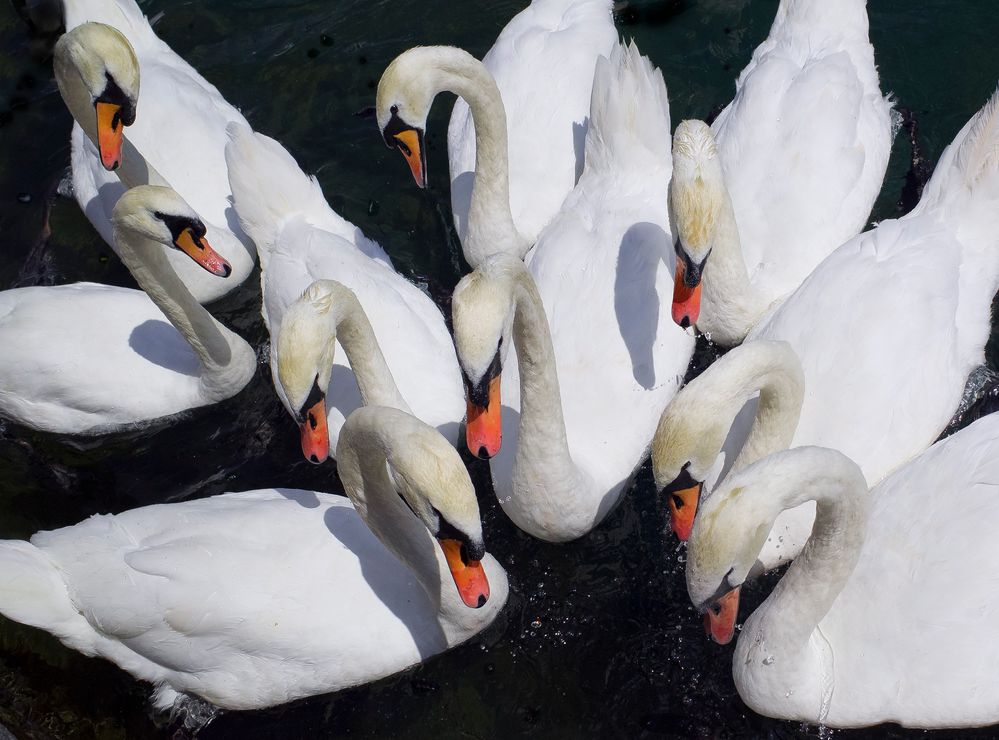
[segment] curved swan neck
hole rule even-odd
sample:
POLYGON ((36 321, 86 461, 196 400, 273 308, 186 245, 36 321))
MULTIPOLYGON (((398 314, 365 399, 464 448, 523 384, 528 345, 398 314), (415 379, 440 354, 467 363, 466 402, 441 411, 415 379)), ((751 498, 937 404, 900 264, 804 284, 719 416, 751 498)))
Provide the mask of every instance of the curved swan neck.
POLYGON ((730 197, 726 188, 721 185, 721 198, 710 256, 705 265, 702 278, 701 317, 697 323, 698 328, 716 342, 725 346, 732 346, 741 342, 766 308, 765 300, 752 285, 743 256, 738 227, 730 197))
POLYGON ((515 313, 512 332, 517 353, 520 382, 520 405, 519 436, 516 454, 516 466, 519 471, 529 470, 535 479, 543 478, 552 484, 540 487, 555 500, 559 490, 577 485, 580 473, 569 452, 555 357, 549 325, 540 294, 532 276, 520 262, 513 284, 515 313))
POLYGON ((765 524, 767 530, 781 512, 809 501, 816 501, 816 516, 812 532, 805 546, 773 591, 752 617, 751 632, 760 631, 771 645, 780 645, 784 650, 803 647, 848 580, 859 558, 865 535, 869 506, 868 488, 860 469, 843 454, 823 448, 806 447, 782 452, 762 462, 753 472, 765 472, 766 482, 738 495, 758 497, 759 524, 765 524))
POLYGON ((390 463, 395 445, 411 443, 429 430, 412 416, 401 414, 395 409, 365 406, 352 413, 341 432, 336 449, 337 470, 348 496, 367 525, 380 541, 411 570, 440 614, 443 627, 450 623, 459 624, 467 608, 460 602, 450 573, 433 536, 402 499, 391 477, 390 463))
POLYGON ((704 481, 725 447, 727 438, 740 411, 758 394, 757 408, 750 431, 731 469, 740 469, 769 454, 787 448, 793 440, 804 395, 804 377, 800 362, 790 345, 781 341, 755 340, 735 348, 723 356, 681 390, 662 415, 653 440, 652 460, 657 480, 661 486, 679 474, 681 464, 690 463, 690 472, 697 480, 704 481))
POLYGON ((804 397, 804 377, 800 362, 790 345, 780 342, 761 341, 742 345, 728 354, 738 353, 735 358, 742 366, 742 383, 739 406, 732 405, 735 413, 758 390, 759 398, 753 424, 738 457, 733 464, 732 470, 737 471, 766 456, 789 447, 793 439, 804 397))
POLYGON ((500 92, 493 78, 482 63, 464 51, 450 47, 441 47, 435 56, 434 96, 443 91, 449 91, 461 97, 468 104, 475 128, 475 176, 471 196, 465 250, 476 268, 484 256, 500 252, 508 252, 522 258, 530 246, 517 230, 510 210, 508 143, 506 115, 500 92))
POLYGON ((329 314, 331 331, 342 345, 355 377, 364 405, 394 408, 411 414, 411 410, 402 396, 380 348, 369 320, 355 294, 343 286, 332 281, 327 285, 334 308, 329 314))
POLYGON ((201 361, 203 368, 201 382, 207 397, 220 399, 232 395, 230 369, 235 367, 244 347, 249 350, 244 341, 216 320, 193 296, 171 267, 164 252, 165 247, 158 242, 116 225, 114 231, 114 238, 122 260, 142 289, 191 345, 201 361))

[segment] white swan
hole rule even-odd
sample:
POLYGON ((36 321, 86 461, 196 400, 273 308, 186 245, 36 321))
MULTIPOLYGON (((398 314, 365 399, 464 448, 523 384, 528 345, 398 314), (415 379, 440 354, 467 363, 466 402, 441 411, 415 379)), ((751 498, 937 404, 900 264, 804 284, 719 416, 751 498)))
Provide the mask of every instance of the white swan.
POLYGON ((55 46, 54 69, 60 91, 76 122, 72 136, 72 165, 74 194, 84 213, 105 240, 114 247, 111 217, 114 206, 126 188, 144 184, 170 186, 183 196, 207 226, 209 242, 229 261, 233 274, 223 281, 178 258, 170 257, 172 266, 199 303, 217 299, 242 283, 254 268, 254 248, 235 220, 229 201, 230 192, 223 155, 228 122, 246 123, 244 118, 218 91, 155 35, 134 0, 73 0, 64 3, 67 32, 55 46), (123 137, 121 124, 129 127, 123 137))
POLYGON ((457 453, 433 429, 399 410, 369 407, 356 410, 344 425, 338 444, 338 471, 350 500, 325 493, 279 489, 233 493, 180 503, 147 506, 114 516, 95 516, 75 526, 34 535, 30 541, 0 541, 0 611, 11 619, 47 630, 71 648, 112 661, 136 677, 155 684, 154 704, 167 709, 181 693, 196 694, 219 706, 234 709, 260 708, 368 682, 398 672, 471 637, 493 621, 507 598, 507 574, 485 550, 475 492, 457 453))
MULTIPOLYGON (((671 322, 668 311, 671 282, 670 228, 664 204, 670 169, 668 102, 662 76, 633 48, 617 47, 611 58, 598 61, 586 145, 586 165, 579 182, 556 219, 543 231, 526 265, 506 248, 487 258, 455 289, 453 307, 455 338, 470 398, 466 442, 477 455, 490 457, 495 491, 505 511, 521 529, 549 541, 573 540, 591 530, 611 510, 645 456, 657 413, 677 389, 691 354, 693 340, 671 322), (506 421, 504 443, 500 446, 500 383, 506 421)), ((436 89, 413 74, 410 88, 399 93, 423 110, 436 89)), ((491 175, 480 160, 478 175, 491 175)), ((481 65, 465 55, 468 65, 481 65)))
MULTIPOLYGON (((348 414, 361 405, 360 383, 356 380, 346 352, 336 352, 332 365, 320 370, 319 363, 313 365, 314 376, 291 388, 284 387, 279 369, 277 337, 287 310, 316 279, 334 279, 351 290, 369 318, 376 346, 380 347, 399 393, 413 413, 456 443, 465 409, 463 387, 453 344, 440 311, 428 296, 396 271, 382 248, 329 208, 316 179, 308 177, 279 143, 244 126, 230 126, 226 155, 235 208, 244 228, 257 245, 261 263, 262 313, 271 336, 271 368, 276 392, 288 411, 301 425, 304 455, 313 462, 322 462, 348 414), (328 419, 325 427, 313 427, 308 418, 322 416, 321 403, 328 419)), ((318 359, 318 349, 326 347, 327 333, 322 331, 307 338, 317 344, 305 354, 318 359)))
POLYGON ((143 290, 86 283, 49 287, 27 287, 0 292, 0 403, 0 414, 31 428, 60 433, 98 434, 221 401, 238 393, 251 379, 257 366, 254 351, 245 341, 222 325, 194 300, 165 257, 168 246, 224 278, 230 268, 205 241, 205 226, 187 203, 169 188, 142 186, 133 188, 119 199, 112 216, 114 238, 119 254, 143 290))
POLYGON ((782 0, 769 36, 757 49, 738 80, 736 96, 709 128, 700 121, 681 122, 674 139, 674 175, 669 193, 679 242, 673 318, 682 325, 695 324, 716 342, 728 346, 739 343, 769 307, 791 292, 829 253, 864 227, 880 188, 888 162, 892 136, 891 102, 881 94, 868 32, 866 0, 782 0))
MULTIPOLYGON (((752 449, 737 462, 739 467, 786 446, 819 445, 840 450, 858 463, 871 485, 926 448, 939 436, 956 410, 970 372, 985 362, 984 349, 991 330, 991 304, 999 285, 999 91, 960 131, 943 154, 916 208, 901 219, 887 221, 841 246, 774 312, 757 325, 742 347, 732 350, 681 391, 663 416, 653 444, 653 469, 659 486, 674 484, 672 506, 688 504, 673 528, 689 531, 701 483, 708 485, 731 465, 755 413, 752 397, 758 392, 765 411, 756 417, 752 449), (794 351, 777 350, 773 341, 782 340, 794 351)), ((782 516, 782 527, 763 550, 762 562, 767 568, 795 555, 811 529, 811 508, 782 516)))
POLYGON ((763 715, 836 727, 853 727, 889 722, 920 728, 981 726, 999 721, 999 698, 994 689, 999 650, 996 639, 999 599, 991 585, 999 568, 999 548, 994 537, 999 518, 999 417, 993 413, 934 446, 869 492, 860 469, 841 453, 821 448, 800 448, 775 454, 736 474, 706 501, 694 527, 688 551, 687 585, 694 604, 707 611, 706 624, 717 641, 730 640, 738 607, 738 589, 753 565, 769 526, 780 511, 812 500, 817 506, 814 534, 769 597, 745 622, 733 658, 734 685, 748 706, 763 715))
MULTIPOLYGON (((506 144, 509 160, 509 200, 513 223, 528 246, 534 243, 544 226, 552 220, 583 170, 583 154, 595 65, 599 56, 609 56, 617 41, 610 0, 534 0, 506 25, 481 61, 502 98, 498 106, 489 95, 462 95, 454 105, 448 131, 448 145, 452 210, 459 237, 464 245, 475 224, 469 213, 475 191, 478 149, 485 146, 484 157, 494 159, 492 148, 506 144), (492 138, 495 125, 491 119, 506 123, 507 136, 492 138), (480 138, 476 131, 476 121, 487 127, 480 138)), ((481 243, 481 237, 472 235, 471 244, 481 243)), ((484 84, 482 92, 487 94, 494 86, 484 84)), ((421 131, 425 117, 416 120, 421 131)))

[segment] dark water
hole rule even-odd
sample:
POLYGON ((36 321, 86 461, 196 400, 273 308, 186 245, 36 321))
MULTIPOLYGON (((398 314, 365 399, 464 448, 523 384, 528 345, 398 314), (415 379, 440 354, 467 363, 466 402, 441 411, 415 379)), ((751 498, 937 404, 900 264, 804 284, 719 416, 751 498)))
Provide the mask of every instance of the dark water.
MULTIPOLYGON (((473 462, 490 549, 510 571, 512 594, 500 621, 478 639, 421 667, 374 685, 262 712, 221 714, 200 735, 207 738, 327 736, 440 738, 543 737, 816 737, 818 730, 759 718, 743 707, 731 684, 730 649, 708 643, 685 595, 682 554, 662 533, 663 520, 647 468, 617 511, 599 529, 572 546, 553 546, 534 541, 511 526, 494 504, 485 465, 473 462)), ((449 229, 445 128, 451 101, 440 100, 429 123, 430 192, 415 190, 403 161, 380 142, 373 120, 356 114, 372 104, 378 76, 394 55, 417 43, 452 43, 480 56, 525 0, 457 3, 438 0, 221 0, 211 3, 155 1, 141 3, 162 38, 216 84, 259 130, 281 139, 307 171, 316 172, 333 207, 386 247, 399 268, 443 299, 461 274, 449 229)), ((143 504, 276 485, 339 491, 333 465, 314 468, 301 459, 295 429, 274 396, 263 367, 249 387, 233 399, 163 428, 91 440, 57 438, 0 422, 0 537, 26 537, 36 530, 71 524, 95 512, 115 512, 143 504)), ((51 41, 28 31, 11 6, 0 2, 0 287, 90 280, 131 286, 131 278, 85 221, 75 203, 54 193, 68 166, 70 119, 55 90, 48 53, 51 41)), ((999 80, 999 18, 982 0, 870 0, 871 33, 885 89, 917 114, 924 153, 933 160, 970 115, 983 104, 999 80)), ((0 619, 0 721, 20 737, 147 737, 172 735, 178 726, 154 725, 146 703, 148 688, 104 661, 83 658, 46 635, 0 619)), ((674 124, 685 117, 703 117, 731 97, 733 79, 768 31, 777 0, 634 1, 619 17, 619 27, 662 67, 669 87, 674 124)), ((213 306, 218 316, 260 348, 267 339, 258 314, 259 292, 252 278, 241 291, 213 306)), ((908 166, 909 146, 900 135, 874 220, 894 216, 908 166)), ((916 737, 893 726, 840 736, 916 737)), ((748 606, 762 599, 770 583, 749 590, 748 606)), ((962 737, 993 737, 992 731, 976 731, 962 737)))

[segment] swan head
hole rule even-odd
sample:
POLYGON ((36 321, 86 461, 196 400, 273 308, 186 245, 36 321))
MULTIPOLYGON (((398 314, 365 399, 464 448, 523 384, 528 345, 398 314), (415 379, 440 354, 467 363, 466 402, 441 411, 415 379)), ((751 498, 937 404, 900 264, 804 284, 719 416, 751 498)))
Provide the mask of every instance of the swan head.
POLYGON ((719 644, 726 644, 732 640, 738 612, 740 589, 755 566, 776 515, 762 516, 753 506, 761 498, 753 491, 768 484, 767 478, 737 474, 720 486, 703 504, 688 544, 686 573, 688 592, 695 607, 704 614, 705 632, 719 644))
POLYGON ((690 537, 704 484, 726 439, 729 429, 724 415, 714 412, 699 392, 696 378, 678 393, 661 417, 652 445, 652 464, 656 485, 666 498, 670 514, 670 529, 684 542, 690 537))
POLYGON ((515 310, 514 299, 516 265, 523 269, 523 263, 511 256, 499 254, 488 258, 474 271, 463 278, 456 287, 453 295, 452 312, 455 343, 466 391, 467 410, 466 427, 466 444, 471 452, 481 458, 490 458, 499 452, 502 440, 500 387, 503 363, 510 344, 515 310))
POLYGON ((425 188, 427 183, 427 170, 425 140, 426 121, 433 101, 441 87, 440 71, 443 66, 443 57, 457 53, 466 54, 451 47, 430 46, 412 48, 402 53, 389 64, 379 82, 376 95, 376 121, 387 146, 398 149, 406 160, 418 187, 425 188))
POLYGON ((701 120, 684 120, 676 129, 673 142, 673 174, 669 188, 669 203, 678 238, 675 247, 677 256, 672 313, 674 321, 685 328, 696 323, 699 313, 702 275, 714 242, 715 229, 722 208, 724 191, 721 166, 711 128, 701 120))
MULTIPOLYGON (((480 515, 473 485, 457 451, 438 431, 409 414, 395 408, 368 406, 355 410, 344 424, 338 444, 337 460, 347 460, 344 484, 352 498, 356 497, 358 481, 352 470, 351 454, 340 454, 344 447, 357 445, 357 432, 362 426, 375 431, 384 450, 388 477, 397 494, 437 541, 463 603, 470 608, 479 608, 487 603, 490 593, 488 580, 481 562, 486 553, 480 515)), ((360 505, 358 511, 367 511, 366 505, 360 505)))
POLYGON ((332 375, 336 340, 335 323, 330 315, 336 303, 336 292, 331 290, 330 281, 313 282, 288 309, 282 319, 276 340, 278 373, 276 380, 284 394, 279 393, 287 410, 299 425, 303 453, 306 459, 315 464, 323 463, 329 457, 329 435, 327 423, 326 394, 332 375))
MULTIPOLYGON (((108 170, 115 170, 120 166, 124 127, 134 123, 139 92, 139 65, 134 50, 123 34, 114 28, 103 23, 89 22, 76 27, 62 36, 54 48, 54 62, 57 82, 63 98, 69 102, 75 95, 69 88, 81 84, 88 94, 96 123, 96 140, 103 166, 108 170)), ((73 110, 74 117, 83 112, 73 110)))
POLYGON ((112 221, 116 243, 126 241, 131 237, 145 238, 183 252, 208 272, 220 277, 228 277, 232 270, 228 262, 211 247, 205 238, 206 227, 197 214, 182 197, 169 187, 142 185, 127 190, 116 203, 112 215, 112 221))

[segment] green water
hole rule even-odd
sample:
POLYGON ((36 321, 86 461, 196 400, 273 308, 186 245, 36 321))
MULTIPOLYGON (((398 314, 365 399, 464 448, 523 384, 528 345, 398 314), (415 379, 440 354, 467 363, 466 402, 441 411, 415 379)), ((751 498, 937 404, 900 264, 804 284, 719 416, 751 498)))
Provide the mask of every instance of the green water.
MULTIPOLYGON (((493 504, 484 464, 472 463, 491 549, 511 573, 513 592, 503 618, 482 637, 415 670, 378 684, 263 712, 223 714, 200 737, 350 736, 355 737, 797 737, 818 731, 760 718, 745 709, 732 689, 729 649, 705 643, 699 620, 688 605, 676 548, 662 533, 663 519, 647 469, 611 519, 579 543, 558 547, 535 542, 512 527, 493 504)), ((448 294, 461 272, 449 231, 445 129, 451 101, 442 95, 428 125, 430 192, 417 191, 399 155, 385 148, 370 117, 355 115, 374 103, 374 86, 393 56, 414 44, 451 43, 483 55, 507 20, 527 3, 517 2, 219 0, 212 2, 142 2, 162 38, 203 73, 258 129, 283 141, 307 171, 316 173, 332 206, 384 246, 400 269, 439 296, 448 294)), ((0 424, 0 537, 24 537, 39 529, 71 524, 95 512, 120 511, 140 504, 274 485, 339 490, 332 465, 315 468, 301 460, 296 431, 275 398, 263 371, 237 398, 163 429, 81 443, 0 424)), ((45 39, 30 35, 10 5, 0 3, 0 288, 85 280, 130 285, 131 278, 71 201, 54 194, 68 166, 70 119, 55 90, 45 39)), ((883 87, 918 115, 924 152, 932 160, 993 90, 999 77, 999 15, 983 0, 871 0, 868 13, 883 87)), ((0 722, 22 737, 167 737, 177 728, 155 727, 145 704, 149 689, 106 662, 81 657, 44 634, 0 619, 0 722)), ((734 78, 766 34, 777 5, 776 0, 689 0, 685 2, 633 2, 618 23, 662 69, 669 87, 673 120, 704 115, 731 98, 734 78)), ((266 339, 257 311, 258 293, 251 278, 244 290, 216 306, 218 315, 259 347, 266 339)), ((873 220, 894 216, 910 152, 900 137, 873 220)), ((868 737, 916 736, 894 727, 861 732, 868 737)), ((766 594, 766 583, 749 593, 749 602, 766 594)))

